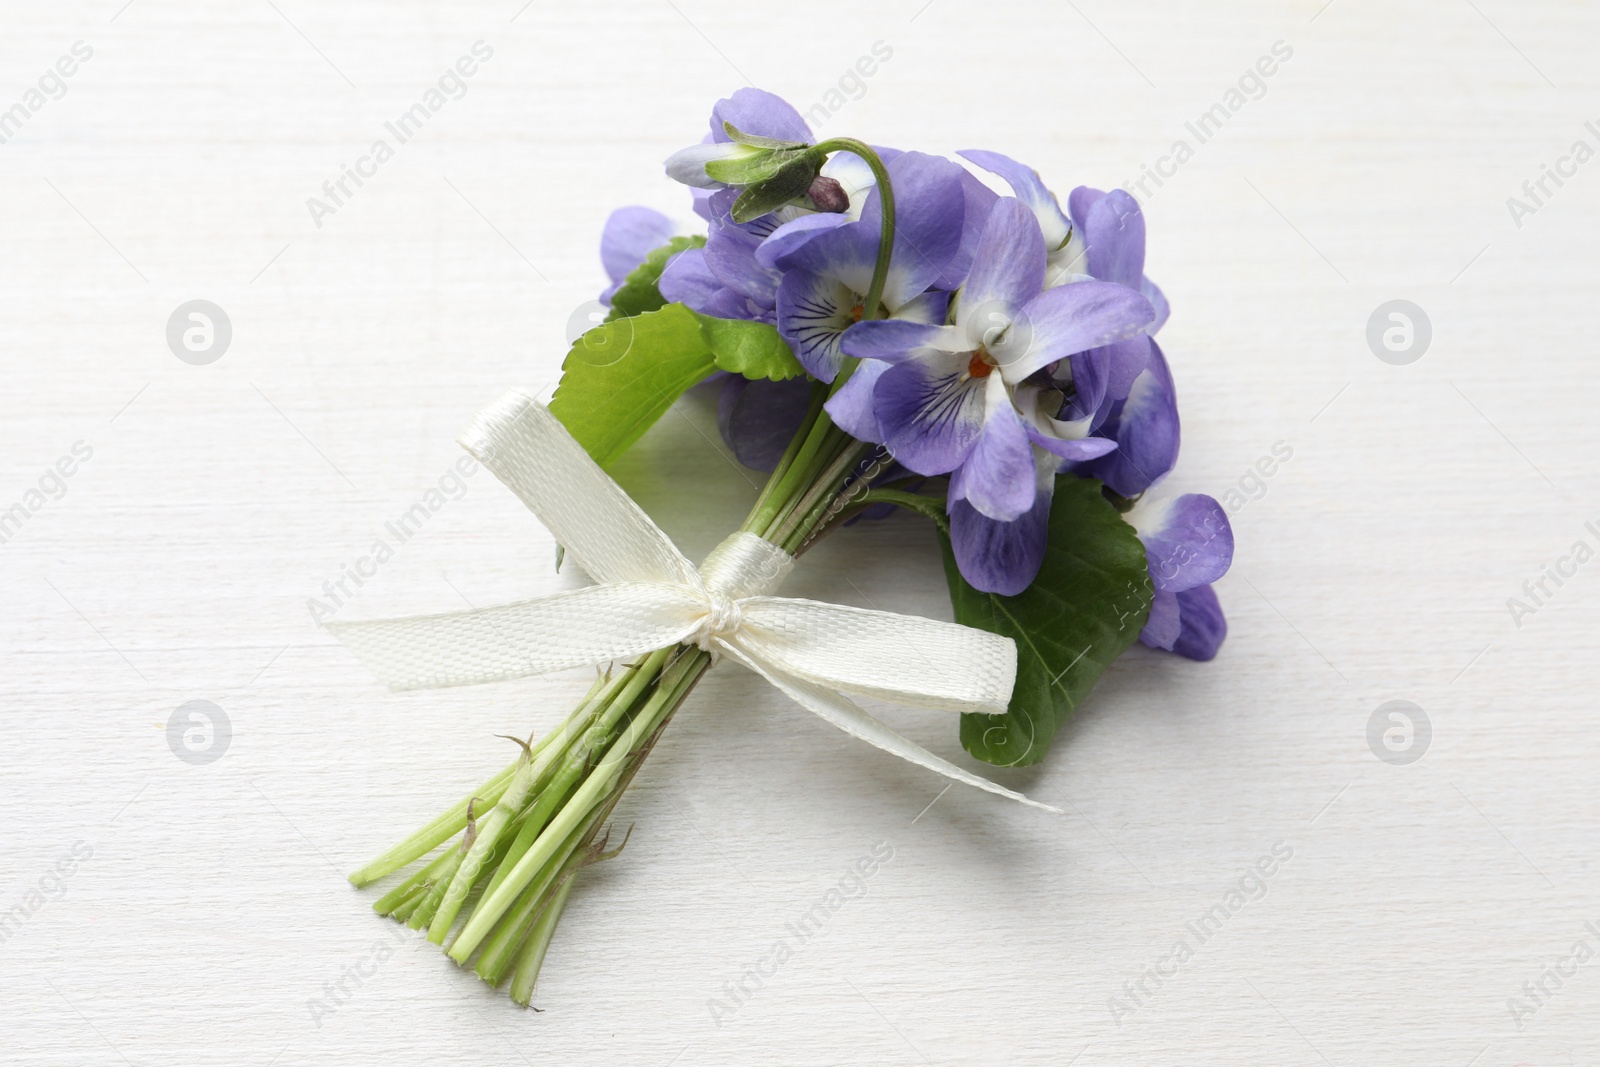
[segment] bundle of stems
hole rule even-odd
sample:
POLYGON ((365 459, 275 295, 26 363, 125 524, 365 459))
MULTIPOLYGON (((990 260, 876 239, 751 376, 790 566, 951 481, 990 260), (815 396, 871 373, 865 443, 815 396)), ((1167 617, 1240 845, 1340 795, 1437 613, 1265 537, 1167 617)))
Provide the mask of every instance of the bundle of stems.
MULTIPOLYGON (((670 720, 714 659, 709 652, 688 644, 659 649, 598 679, 561 725, 531 744, 512 737, 523 749, 515 761, 413 835, 349 877, 356 886, 365 886, 438 851, 437 855, 374 902, 374 909, 426 934, 461 966, 476 958, 475 973, 497 987, 509 976, 512 1000, 527 1005, 544 956, 580 867, 612 855, 599 831, 670 720)), ((835 427, 821 408, 828 390, 819 384, 809 414, 742 528, 798 554, 831 526, 873 502, 861 444, 835 427)))
MULTIPOLYGON (((511 998, 525 1007, 580 868, 616 854, 600 830, 669 722, 715 658, 692 643, 662 648, 600 677, 561 725, 536 741, 513 739, 523 749, 515 761, 424 827, 349 877, 362 887, 432 855, 431 859, 374 902, 374 910, 427 933, 459 966, 474 961, 475 973, 496 987, 509 977, 511 998)), ((831 387, 818 382, 806 416, 741 528, 797 555, 845 519, 878 501, 899 503, 903 493, 870 487, 882 464, 866 457, 870 448, 836 426, 824 411, 824 401, 848 379, 856 361, 850 360, 831 387)), ((887 172, 874 152, 862 143, 839 138, 820 147, 860 154, 876 174, 883 206, 878 261, 863 306, 863 318, 882 316, 881 296, 893 246, 894 202, 887 172)))

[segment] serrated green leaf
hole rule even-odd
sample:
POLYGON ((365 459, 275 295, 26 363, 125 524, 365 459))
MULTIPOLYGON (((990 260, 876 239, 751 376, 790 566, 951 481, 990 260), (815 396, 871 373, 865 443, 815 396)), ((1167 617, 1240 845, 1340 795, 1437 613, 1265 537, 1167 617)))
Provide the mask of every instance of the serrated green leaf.
POLYGON ((1058 727, 1070 717, 1109 664, 1135 640, 1148 616, 1151 598, 1145 553, 1134 531, 1101 494, 1100 482, 1066 475, 1057 480, 1049 522, 1049 538, 1042 570, 1028 589, 1013 598, 980 592, 960 577, 948 538, 941 533, 946 572, 956 621, 1015 639, 1018 651, 1017 679, 1009 709, 1004 715, 963 714, 960 730, 961 743, 973 756, 995 765, 1024 766, 1041 761, 1058 727))
POLYGON ((585 333, 569 351, 550 409, 597 462, 605 466, 632 445, 686 390, 715 371, 717 365, 703 329, 701 316, 676 302, 639 315, 607 321, 585 333))
POLYGON ((726 319, 700 315, 702 330, 718 368, 753 379, 786 380, 805 374, 804 370, 773 325, 751 321, 726 319))
POLYGON ((619 456, 652 426, 685 391, 719 369, 753 378, 784 380, 805 372, 773 326, 755 322, 722 319, 699 314, 678 302, 634 315, 610 319, 585 333, 569 352, 550 408, 596 461, 605 466, 619 456))
POLYGON ((651 251, 640 265, 627 275, 622 284, 612 296, 611 309, 605 321, 634 316, 660 309, 666 302, 658 288, 660 277, 671 258, 686 249, 703 247, 706 240, 704 236, 674 237, 665 244, 651 251))

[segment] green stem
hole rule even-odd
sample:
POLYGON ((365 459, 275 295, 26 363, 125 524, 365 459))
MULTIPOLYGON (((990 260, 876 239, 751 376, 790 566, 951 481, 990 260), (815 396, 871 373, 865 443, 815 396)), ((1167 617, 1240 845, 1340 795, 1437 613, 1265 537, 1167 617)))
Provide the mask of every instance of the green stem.
POLYGON ((420 830, 350 876, 349 881, 357 887, 364 886, 395 871, 425 855, 457 834, 465 827, 468 805, 476 800, 480 806, 498 803, 518 764, 513 762, 472 794, 458 802, 420 830))
POLYGON ((460 847, 452 847, 445 853, 445 862, 441 870, 438 880, 431 885, 427 894, 407 920, 407 925, 412 929, 420 929, 429 924, 441 903, 448 888, 466 856, 460 847))
POLYGON ((530 1003, 533 989, 554 932, 559 922, 575 882, 576 868, 570 858, 558 879, 555 890, 536 921, 518 956, 509 995, 514 1002, 525 1007, 530 1003))
POLYGON ((534 779, 534 767, 525 758, 499 803, 476 825, 477 835, 461 864, 454 874, 429 925, 428 940, 441 945, 473 886, 478 880, 489 858, 498 849, 504 853, 500 835, 514 819, 526 800, 534 779))
POLYGON ((879 245, 874 271, 863 308, 863 319, 879 318, 881 299, 892 254, 895 232, 895 203, 892 187, 886 166, 876 152, 863 142, 852 138, 832 138, 816 146, 821 152, 848 151, 856 155, 868 164, 876 179, 882 208, 879 245))
POLYGON ((852 499, 848 508, 840 513, 846 516, 880 503, 890 504, 916 512, 933 521, 945 534, 950 533, 945 501, 940 498, 883 487, 868 490, 852 499))
POLYGON ((794 459, 782 475, 774 475, 772 493, 754 508, 741 529, 769 539, 770 530, 794 505, 797 495, 805 491, 815 475, 818 457, 831 431, 837 429, 819 404, 815 416, 797 432, 796 437, 803 439, 794 459))
POLYGON ((815 526, 828 512, 833 505, 839 491, 871 446, 845 436, 832 461, 819 475, 807 493, 799 500, 772 539, 792 555, 808 539, 815 526))
POLYGON ((507 854, 507 858, 496 871, 484 893, 488 896, 495 891, 517 861, 526 853, 555 812, 589 768, 597 748, 603 748, 603 741, 610 740, 609 735, 597 735, 593 740, 598 744, 589 744, 570 753, 566 761, 541 793, 525 819, 522 828, 507 854))
POLYGON ((775 468, 770 474, 750 512, 750 517, 742 529, 751 532, 761 532, 750 523, 765 511, 768 503, 775 498, 775 490, 793 465, 808 436, 810 429, 822 413, 824 404, 830 394, 826 383, 815 382, 808 411, 775 468))
MULTIPOLYGON (((519 765, 520 759, 513 762, 487 782, 471 796, 464 798, 420 830, 350 876, 351 883, 360 888, 397 870, 431 851, 466 828, 468 806, 476 800, 481 809, 497 804, 519 765)), ((579 704, 579 712, 603 696, 610 683, 606 677, 599 677, 579 704)), ((563 737, 562 731, 553 731, 531 745, 529 754, 536 757, 558 737, 563 737)))
POLYGON ((395 914, 402 903, 413 897, 427 892, 441 874, 449 859, 449 852, 441 855, 386 894, 373 904, 374 910, 383 915, 395 914))
MULTIPOLYGON (((661 682, 602 761, 593 770, 492 894, 484 895, 448 953, 459 964, 466 961, 506 910, 557 852, 561 843, 593 809, 605 802, 621 777, 628 758, 649 735, 663 713, 675 708, 674 693, 686 679, 695 679, 709 662, 709 656, 701 651, 698 655, 685 655, 662 674, 661 682)), ((651 660, 673 651, 667 648, 651 655, 651 660)))
MULTIPOLYGON (((482 951, 474 972, 496 987, 516 961, 519 949, 530 932, 530 925, 539 918, 552 888, 569 861, 580 853, 591 831, 598 828, 600 813, 594 813, 587 821, 568 834, 554 854, 543 864, 529 884, 517 897, 482 944, 482 951)), ((463 963, 470 953, 460 958, 463 963)))

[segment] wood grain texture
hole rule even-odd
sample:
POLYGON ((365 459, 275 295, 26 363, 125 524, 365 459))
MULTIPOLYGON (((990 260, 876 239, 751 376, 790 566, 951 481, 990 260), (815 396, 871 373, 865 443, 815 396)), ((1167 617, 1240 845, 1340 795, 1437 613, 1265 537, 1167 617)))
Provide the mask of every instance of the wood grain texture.
MULTIPOLYGON (((94 54, 1 148, 0 512, 82 440, 94 454, 0 549, 3 721, 0 912, 46 897, 0 943, 0 1061, 22 1064, 1207 1064, 1600 1064, 1600 961, 1577 967, 1518 1025, 1506 1003, 1584 943, 1600 951, 1596 866, 1600 565, 1584 565, 1517 627, 1505 603, 1599 524, 1600 377, 1587 325, 1600 277, 1600 161, 1582 166, 1516 226, 1505 203, 1600 122, 1594 5, 1556 2, 1029 2, 760 5, 711 0, 418 4, 99 1, 4 7, 0 110, 82 39, 94 54), (645 202, 694 221, 659 161, 699 135, 710 102, 748 80, 810 109, 879 40, 893 53, 822 129, 934 152, 985 146, 1028 160, 1058 189, 1138 179, 1279 40, 1294 53, 1148 200, 1150 269, 1175 306, 1163 337, 1184 401, 1185 456, 1166 488, 1223 495, 1280 441, 1294 453, 1234 515, 1239 560, 1220 588, 1233 633, 1209 666, 1134 651, 1116 666, 1040 768, 997 776, 1067 810, 1057 818, 942 783, 831 730, 734 667, 715 671, 668 733, 617 816, 637 827, 624 857, 583 877, 528 1013, 373 916, 342 876, 504 763, 505 734, 553 724, 587 682, 577 675, 434 693, 386 694, 312 624, 306 604, 449 471, 464 420, 508 384, 552 385, 569 320, 602 284, 595 242, 611 207, 645 202), (494 56, 320 228, 305 206, 479 39, 494 56), (172 309, 196 297, 216 301, 233 322, 232 347, 209 367, 180 363, 163 337, 172 309), (1367 349, 1367 317, 1392 298, 1425 308, 1434 338, 1420 362, 1391 367, 1367 349), (1391 767, 1368 750, 1368 717, 1391 698, 1417 702, 1434 728, 1423 760, 1391 767), (223 707, 233 728, 226 754, 205 767, 175 759, 164 730, 175 708, 197 698, 223 707), (803 944, 787 931, 881 841, 894 855, 803 944), (719 1026, 707 1005, 787 936, 794 955, 719 1026), (1277 843, 1292 851, 1256 898, 1229 912, 1227 893, 1277 843), (1182 939, 1194 955, 1158 983, 1142 976, 1182 939), (1230 916, 1203 944, 1188 925, 1219 903, 1230 916), (1144 978, 1134 1010, 1118 1019, 1107 1002, 1144 978), (343 979, 349 992, 330 1013, 312 1005, 343 979), (92 853, 57 883, 76 842, 92 853)), ((353 617, 485 603, 559 589, 550 540, 511 496, 479 472, 340 609, 353 617)), ((757 488, 718 448, 707 404, 690 398, 620 466, 624 482, 692 555, 735 525, 757 488)), ((809 555, 790 587, 799 595, 949 617, 931 533, 902 519, 853 529, 809 555)), ((954 722, 888 712, 920 744, 959 755, 954 722)))

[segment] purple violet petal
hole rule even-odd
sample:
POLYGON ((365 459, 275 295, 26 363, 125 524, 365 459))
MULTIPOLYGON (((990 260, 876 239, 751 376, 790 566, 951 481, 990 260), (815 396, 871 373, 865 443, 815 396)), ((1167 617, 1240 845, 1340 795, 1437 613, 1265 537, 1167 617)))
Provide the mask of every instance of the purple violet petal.
POLYGON ((1201 494, 1186 494, 1172 501, 1156 528, 1139 531, 1145 547, 1151 580, 1158 590, 1176 593, 1214 582, 1225 574, 1231 564, 1234 548, 1233 534, 1225 512, 1214 498, 1201 494))
POLYGON ((1090 280, 1054 287, 1032 298, 1019 310, 1016 321, 996 346, 990 347, 1009 383, 1017 384, 1039 369, 1071 355, 1131 337, 1153 319, 1154 313, 1148 302, 1136 291, 1112 283, 1090 280))
POLYGON ((1181 634, 1181 614, 1176 592, 1154 590, 1149 616, 1139 637, 1140 641, 1149 647, 1162 650, 1171 650, 1181 634))
POLYGON ((1127 286, 1136 291, 1140 289, 1143 272, 1145 245, 1145 223, 1137 201, 1124 190, 1116 189, 1096 201, 1088 211, 1084 232, 1087 245, 1086 272, 1095 278, 1127 286))
POLYGON ((825 404, 825 409, 836 425, 858 440, 881 444, 884 438, 874 406, 874 391, 878 380, 890 365, 872 359, 861 363, 841 387, 825 404))
POLYGON ((855 324, 853 313, 855 297, 841 282, 803 269, 793 269, 784 274, 776 294, 777 324, 779 332, 807 372, 824 382, 831 382, 838 373, 843 358, 839 343, 846 330, 855 324))
MULTIPOLYGON (((893 310, 931 286, 939 279, 960 247, 965 199, 961 180, 962 168, 948 159, 917 152, 906 152, 886 164, 894 190, 896 205, 896 228, 893 253, 883 295, 884 303, 893 310)), ((867 195, 858 225, 870 236, 870 250, 875 261, 881 223, 881 205, 876 186, 867 195)), ((865 285, 855 291, 866 293, 865 285)))
POLYGON ((1033 212, 1039 224, 1047 248, 1053 250, 1061 247, 1068 240, 1071 224, 1053 193, 1049 191, 1036 171, 999 153, 982 150, 963 150, 957 154, 1005 180, 1017 198, 1033 212))
POLYGON ((851 325, 845 334, 842 346, 844 354, 862 359, 898 363, 914 356, 924 349, 948 351, 963 349, 964 345, 954 327, 922 323, 896 318, 864 321, 851 325))
POLYGON ((1203 585, 1176 594, 1181 622, 1180 633, 1171 650, 1192 660, 1208 661, 1214 658, 1227 633, 1226 619, 1213 587, 1209 585, 1203 585))
POLYGON ((961 496, 986 517, 1000 521, 1012 521, 1030 510, 1034 502, 1037 481, 1032 449, 1026 428, 1012 404, 1008 391, 999 376, 990 374, 985 380, 985 418, 983 430, 961 468, 961 496))
POLYGON ((1100 429, 1103 434, 1118 441, 1118 450, 1095 462, 1083 472, 1100 479, 1117 493, 1129 497, 1137 496, 1165 476, 1175 466, 1181 442, 1181 431, 1175 391, 1170 373, 1159 345, 1152 340, 1149 349, 1150 366, 1136 380, 1126 400, 1112 407, 1112 415, 1100 429))
POLYGON ((702 248, 690 248, 674 256, 663 271, 658 281, 658 288, 663 298, 669 302, 683 303, 694 310, 704 313, 723 286, 708 267, 702 248))
POLYGON ((1170 314, 1170 308, 1164 293, 1147 277, 1141 280, 1140 291, 1150 302, 1156 313, 1156 318, 1146 329, 1147 334, 1154 336, 1166 322, 1170 314))
POLYGON ((609 302, 609 294, 656 248, 664 244, 674 235, 675 227, 671 219, 655 209, 639 206, 628 206, 613 211, 607 219, 602 232, 600 251, 602 263, 612 284, 602 302, 609 302))
POLYGON ((775 468, 810 407, 812 383, 803 378, 775 381, 730 375, 724 384, 718 402, 718 422, 722 435, 741 464, 757 470, 770 471, 775 468))
POLYGON ((1094 204, 1106 195, 1103 191, 1085 186, 1076 187, 1069 195, 1068 210, 1074 228, 1081 232, 1085 229, 1089 213, 1094 204))
POLYGON ((985 223, 998 195, 967 170, 962 169, 960 174, 964 203, 963 208, 961 238, 956 251, 942 273, 933 283, 937 288, 952 291, 960 287, 967 279, 985 223))
POLYGON ((710 120, 710 133, 716 143, 731 141, 724 129, 724 122, 730 123, 743 133, 769 138, 808 143, 812 140, 811 130, 795 108, 775 94, 751 87, 737 89, 730 97, 719 100, 713 108, 710 120))
POLYGON ((896 460, 912 472, 929 476, 953 471, 965 461, 983 431, 985 411, 983 380, 967 376, 968 355, 923 350, 912 358, 893 366, 879 378, 874 393, 874 405, 885 440, 896 460))
POLYGON ((985 332, 995 327, 1007 327, 1025 304, 1040 295, 1045 273, 1045 243, 1034 215, 1021 200, 1001 196, 993 205, 984 226, 958 306, 958 319, 970 342, 975 345, 985 340, 985 332))
POLYGON ((1040 491, 1026 514, 1010 522, 1000 522, 983 515, 965 500, 955 500, 949 505, 950 533, 953 553, 963 578, 980 591, 1012 596, 1022 593, 1037 575, 1043 561, 1048 535, 1051 492, 1040 491))

